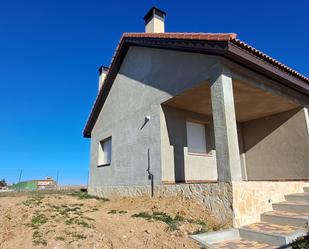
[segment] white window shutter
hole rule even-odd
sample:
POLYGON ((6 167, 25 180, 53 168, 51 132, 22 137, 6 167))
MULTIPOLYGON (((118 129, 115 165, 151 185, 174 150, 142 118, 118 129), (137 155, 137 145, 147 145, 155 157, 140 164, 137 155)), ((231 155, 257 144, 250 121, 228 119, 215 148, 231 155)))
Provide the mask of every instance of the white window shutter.
POLYGON ((191 153, 201 154, 205 154, 207 153, 206 146, 206 140, 205 129, 205 125, 197 123, 189 122, 186 123, 187 127, 187 140, 188 152, 191 153))

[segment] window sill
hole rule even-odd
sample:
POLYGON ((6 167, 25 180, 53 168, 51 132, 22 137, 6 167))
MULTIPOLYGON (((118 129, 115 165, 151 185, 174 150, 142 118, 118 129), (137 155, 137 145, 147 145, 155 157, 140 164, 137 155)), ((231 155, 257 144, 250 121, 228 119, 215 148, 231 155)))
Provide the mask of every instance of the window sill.
POLYGON ((105 163, 107 164, 103 164, 97 165, 98 169, 100 167, 104 167, 109 166, 112 164, 110 163, 105 163))
POLYGON ((213 157, 213 155, 212 154, 200 153, 188 153, 189 156, 194 156, 209 157, 213 157))

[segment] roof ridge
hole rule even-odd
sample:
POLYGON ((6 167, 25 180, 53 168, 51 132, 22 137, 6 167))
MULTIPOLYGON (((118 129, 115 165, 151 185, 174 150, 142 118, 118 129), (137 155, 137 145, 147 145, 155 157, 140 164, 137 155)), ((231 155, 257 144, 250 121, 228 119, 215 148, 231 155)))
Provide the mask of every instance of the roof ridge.
POLYGON ((122 34, 122 38, 125 37, 148 38, 146 37, 157 38, 159 39, 162 38, 185 39, 188 39, 207 40, 211 38, 211 40, 216 40, 213 38, 217 36, 218 41, 219 40, 225 40, 234 39, 238 36, 237 35, 236 33, 226 33, 196 32, 173 32, 155 33, 135 32, 126 32, 122 34))

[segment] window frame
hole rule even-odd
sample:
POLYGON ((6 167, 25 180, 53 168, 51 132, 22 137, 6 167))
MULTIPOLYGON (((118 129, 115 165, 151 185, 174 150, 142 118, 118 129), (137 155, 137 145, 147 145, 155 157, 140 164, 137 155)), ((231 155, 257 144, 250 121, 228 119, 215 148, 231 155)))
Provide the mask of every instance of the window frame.
POLYGON ((187 148, 187 154, 190 156, 196 156, 211 157, 213 156, 211 151, 210 149, 211 139, 209 135, 210 124, 206 122, 203 122, 195 120, 189 120, 186 120, 186 130, 187 148), (188 123, 198 124, 203 126, 204 128, 205 149, 205 153, 194 152, 190 152, 189 150, 188 135, 188 123))
POLYGON ((110 136, 106 138, 99 141, 98 148, 98 154, 97 167, 101 167, 110 166, 112 162, 112 136, 110 136), (110 160, 108 163, 105 159, 104 154, 104 143, 108 142, 106 141, 110 141, 110 160), (103 159, 100 160, 100 154, 103 159))

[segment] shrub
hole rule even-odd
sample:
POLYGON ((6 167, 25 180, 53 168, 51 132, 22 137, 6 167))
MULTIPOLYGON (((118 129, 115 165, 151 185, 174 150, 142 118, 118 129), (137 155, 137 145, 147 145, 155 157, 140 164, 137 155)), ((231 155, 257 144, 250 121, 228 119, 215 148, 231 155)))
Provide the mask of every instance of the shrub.
POLYGON ((94 199, 105 202, 105 201, 109 201, 109 199, 107 198, 99 197, 90 195, 86 192, 71 192, 73 193, 69 193, 67 194, 71 196, 78 197, 80 199, 94 199))
POLYGON ((308 249, 309 247, 309 234, 306 234, 308 235, 299 238, 294 241, 293 241, 291 245, 292 249, 308 249))
POLYGON ((309 224, 307 224, 307 235, 300 237, 293 241, 291 244, 292 249, 308 249, 309 247, 309 224))
POLYGON ((171 230, 175 230, 178 229, 178 225, 179 225, 178 221, 174 219, 170 216, 167 214, 163 212, 154 212, 151 214, 146 212, 142 212, 137 214, 132 215, 132 217, 137 217, 144 218, 149 221, 158 220, 156 221, 161 221, 167 224, 168 226, 171 230))
POLYGON ((40 226, 44 224, 48 221, 47 217, 43 214, 36 214, 36 215, 32 217, 31 222, 31 226, 36 229, 40 226))

